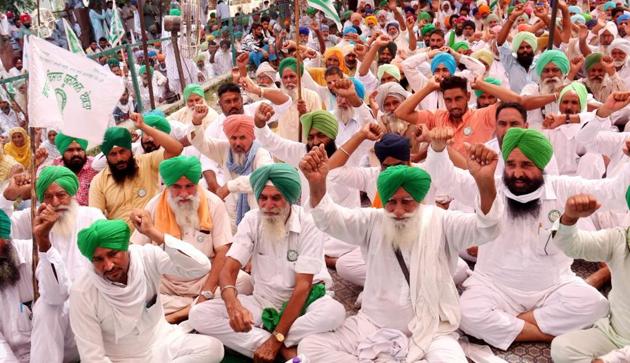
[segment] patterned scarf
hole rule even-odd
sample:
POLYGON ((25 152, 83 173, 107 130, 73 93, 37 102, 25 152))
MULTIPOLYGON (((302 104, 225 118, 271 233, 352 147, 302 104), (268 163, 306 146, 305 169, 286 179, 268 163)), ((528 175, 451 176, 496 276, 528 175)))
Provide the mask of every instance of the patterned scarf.
MULTIPOLYGON (((254 141, 248 153, 244 164, 237 164, 234 160, 233 150, 232 152, 231 148, 228 154, 227 166, 230 172, 240 175, 248 175, 252 173, 254 160, 260 145, 257 141, 254 141)), ((250 210, 250 207, 247 200, 247 193, 239 193, 236 208, 236 224, 238 225, 246 212, 250 210)))

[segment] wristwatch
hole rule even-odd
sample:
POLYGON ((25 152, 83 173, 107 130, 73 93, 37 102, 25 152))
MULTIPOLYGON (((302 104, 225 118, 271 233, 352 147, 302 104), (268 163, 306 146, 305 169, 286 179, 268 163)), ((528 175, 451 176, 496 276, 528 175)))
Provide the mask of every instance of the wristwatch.
POLYGON ((210 300, 214 298, 214 293, 208 290, 203 290, 205 291, 201 291, 199 295, 200 295, 207 299, 208 300, 210 300))
POLYGON ((276 340, 281 343, 284 342, 285 338, 285 336, 283 334, 278 332, 274 330, 272 333, 276 340))

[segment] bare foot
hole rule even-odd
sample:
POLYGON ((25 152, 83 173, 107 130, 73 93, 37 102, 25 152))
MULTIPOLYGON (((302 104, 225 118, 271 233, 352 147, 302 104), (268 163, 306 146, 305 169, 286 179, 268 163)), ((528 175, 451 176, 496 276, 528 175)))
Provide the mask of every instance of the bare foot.
POLYGON ((335 257, 325 256, 325 260, 327 268, 336 269, 336 263, 338 258, 335 257))
POLYGON ((600 264, 600 269, 595 272, 586 278, 586 282, 597 289, 601 288, 605 284, 610 282, 611 276, 610 270, 609 270, 608 266, 604 264, 600 264))

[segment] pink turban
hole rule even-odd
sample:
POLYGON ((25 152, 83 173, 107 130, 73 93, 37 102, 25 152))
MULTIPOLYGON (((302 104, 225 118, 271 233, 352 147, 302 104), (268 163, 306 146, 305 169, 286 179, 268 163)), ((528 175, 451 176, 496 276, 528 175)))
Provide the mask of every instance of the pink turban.
POLYGON ((253 140, 255 138, 254 133, 254 121, 252 117, 240 114, 236 115, 231 115, 226 118, 224 122, 223 129, 225 135, 229 138, 233 135, 239 133, 243 133, 253 140))

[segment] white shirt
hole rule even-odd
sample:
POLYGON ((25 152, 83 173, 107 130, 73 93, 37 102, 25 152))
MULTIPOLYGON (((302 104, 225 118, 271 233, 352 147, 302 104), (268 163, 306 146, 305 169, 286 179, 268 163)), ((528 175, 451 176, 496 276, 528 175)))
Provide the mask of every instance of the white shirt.
POLYGON ((214 58, 214 63, 212 63, 214 68, 215 75, 219 76, 225 74, 230 73, 233 67, 232 58, 232 54, 230 51, 224 52, 220 49, 215 52, 214 58))
POLYGON ((0 361, 8 363, 15 363, 13 362, 25 363, 29 362, 30 355, 31 333, 31 311, 24 303, 33 301, 32 273, 32 240, 24 240, 12 239, 10 242, 13 246, 17 254, 18 268, 20 277, 15 285, 6 287, 0 289, 0 324, 0 361))
MULTIPOLYGON (((500 286, 504 289, 517 289, 523 291, 541 291, 573 278, 575 274, 570 269, 573 260, 560 251, 551 241, 553 224, 560 216, 567 198, 575 194, 586 193, 594 195, 604 207, 611 209, 625 210, 625 192, 630 181, 630 169, 624 175, 614 179, 588 180, 576 177, 560 176, 546 176, 540 211, 538 218, 530 217, 519 219, 512 219, 506 212, 502 217, 503 233, 493 241, 480 247, 474 274, 475 278, 500 286)), ((448 192, 465 205, 472 206, 477 195, 475 181, 469 173, 453 166, 446 152, 434 152, 430 147, 425 164, 426 170, 430 173, 434 183, 448 187, 448 192)), ((506 198, 504 192, 506 187, 500 178, 496 178, 497 198, 506 198)))
MULTIPOLYGON (((99 290, 93 279, 103 279, 91 271, 85 274, 73 285, 70 297, 70 321, 82 362, 131 362, 135 363, 146 362, 169 362, 173 359, 169 356, 166 342, 176 334, 184 334, 178 327, 166 323, 159 292, 161 274, 173 275, 190 280, 207 274, 210 268, 210 263, 207 257, 192 246, 169 235, 165 235, 164 249, 153 245, 129 245, 130 264, 134 264, 133 257, 141 257, 144 265, 144 277, 147 287, 145 305, 140 316, 130 318, 137 319, 136 324, 128 329, 132 329, 131 333, 121 337, 115 342, 115 319, 113 307, 107 301, 103 291, 99 290)), ((111 288, 125 288, 110 282, 111 288)))
MULTIPOLYGON (((69 238, 56 235, 53 231, 50 235, 51 247, 47 252, 39 252, 39 262, 36 269, 36 276, 39 282, 40 299, 50 305, 63 305, 68 301, 71 285, 90 268, 90 262, 79 252, 77 238, 78 232, 82 229, 90 227, 95 220, 106 219, 101 211, 95 208, 84 206, 78 206, 74 231, 69 238)), ((19 239, 32 238, 31 212, 29 208, 24 210, 15 212, 11 217, 12 223, 12 237, 19 239)))
POLYGON ((259 211, 249 211, 238 226, 238 230, 233 239, 233 243, 226 256, 238 260, 243 267, 251 260, 252 268, 253 296, 264 306, 272 306, 278 309, 289 300, 294 290, 296 274, 314 274, 313 283, 324 282, 328 288, 332 285, 332 281, 324 262, 323 241, 328 237, 316 227, 310 214, 306 213, 302 207, 293 204, 286 225, 287 234, 279 241, 273 241, 262 238, 260 215, 259 211))
MULTIPOLYGON (((365 257, 367 268, 362 305, 360 312, 378 327, 396 329, 410 335, 408 325, 414 316, 410 294, 410 289, 405 279, 390 243, 383 240, 383 221, 385 217, 384 209, 366 208, 348 209, 335 204, 327 194, 311 212, 318 228, 335 238, 360 246, 365 257)), ((441 240, 433 242, 442 244, 446 250, 450 272, 454 273, 457 264, 458 252, 469 246, 472 241, 486 242, 498 236, 500 228, 499 222, 501 211, 500 202, 495 201, 491 210, 486 216, 479 214, 468 214, 447 211, 443 212, 443 231, 438 233, 441 240)), ((402 249, 402 254, 408 266, 410 257, 409 251, 402 249)), ((437 207, 420 205, 421 210, 437 207)))
POLYGON ((1 130, 0 131, 4 136, 8 136, 8 132, 11 128, 20 127, 18 117, 14 110, 11 108, 9 114, 5 114, 4 112, 0 111, 0 126, 1 130))

